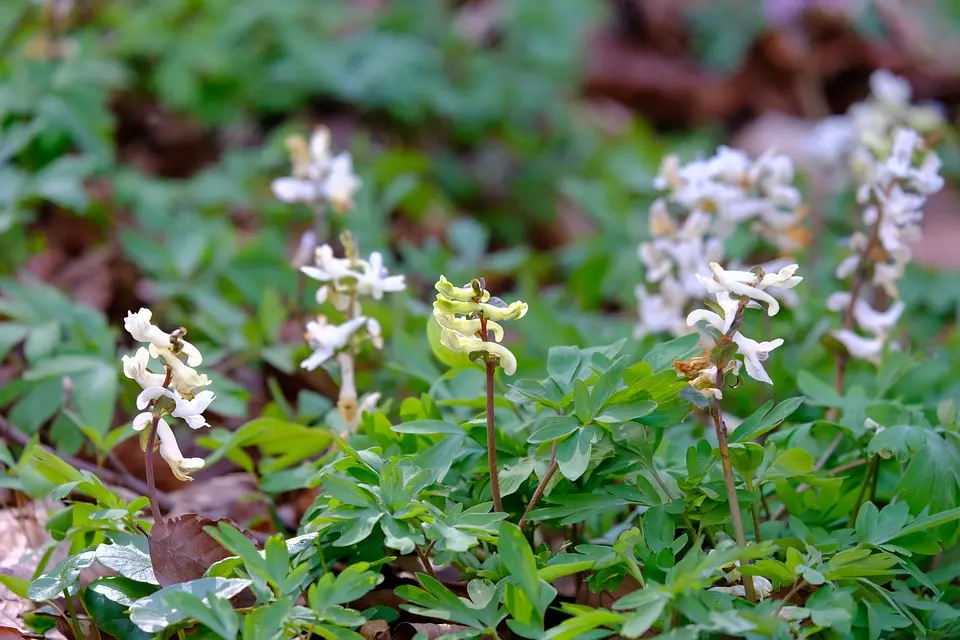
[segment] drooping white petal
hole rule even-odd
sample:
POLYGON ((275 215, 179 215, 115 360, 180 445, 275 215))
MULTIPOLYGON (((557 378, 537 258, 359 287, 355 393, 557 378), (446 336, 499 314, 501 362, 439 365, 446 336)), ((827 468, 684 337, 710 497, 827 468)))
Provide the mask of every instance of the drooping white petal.
POLYGON ((292 177, 277 178, 271 183, 272 190, 276 198, 287 203, 315 202, 323 195, 317 184, 308 180, 292 177))

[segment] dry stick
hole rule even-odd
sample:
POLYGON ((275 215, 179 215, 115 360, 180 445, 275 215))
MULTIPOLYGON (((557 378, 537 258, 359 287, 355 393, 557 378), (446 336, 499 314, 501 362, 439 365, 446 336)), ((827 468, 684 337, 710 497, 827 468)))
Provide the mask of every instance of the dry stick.
MULTIPOLYGON (((866 279, 868 259, 879 240, 880 224, 883 216, 878 214, 877 219, 861 255, 851 288, 850 300, 844 314, 843 323, 843 329, 852 329, 855 320, 854 315, 854 308, 860 296, 863 285, 866 279)), ((837 365, 834 383, 834 389, 838 396, 843 395, 845 378, 849 361, 849 354, 844 351, 837 354, 837 365)), ((844 439, 844 434, 840 433, 831 442, 817 461, 812 472, 820 471, 827 463, 844 439)), ((825 417, 828 422, 834 422, 838 417, 839 411, 837 407, 831 407, 825 417)), ((781 504, 770 520, 776 520, 782 517, 786 512, 786 506, 781 504)), ((802 493, 811 487, 807 484, 802 484, 797 487, 797 493, 802 493)))
MULTIPOLYGON (((152 418, 145 456, 146 475, 148 492, 151 508, 155 523, 159 524, 163 522, 160 508, 157 500, 156 491, 154 465, 154 446, 155 446, 160 416, 155 413, 152 418)), ((166 374, 162 386, 163 388, 167 388, 170 383, 172 375, 172 369, 166 366, 166 374)), ((156 407, 156 400, 154 404, 156 407)))
MULTIPOLYGON (((740 548, 746 548, 746 540, 743 525, 742 516, 736 492, 736 485, 727 442, 727 436, 722 417, 722 401, 718 396, 713 403, 713 416, 719 447, 724 479, 726 487, 731 518, 737 542, 740 548)), ((746 576, 743 581, 746 596, 752 602, 757 602, 752 576, 746 576)), ((722 390, 724 386, 723 362, 719 364, 717 373, 716 384, 718 390, 722 390)))
MULTIPOLYGON (((487 445, 489 472, 492 496, 495 512, 502 512, 503 508, 499 484, 496 456, 496 449, 494 415, 494 377, 496 364, 489 357, 485 355, 486 373, 486 405, 487 445)), ((481 340, 488 341, 487 322, 485 315, 479 311, 481 340)))
POLYGON ((548 484, 558 469, 558 464, 556 460, 557 443, 555 441, 552 448, 550 462, 547 470, 545 474, 538 484, 534 493, 519 523, 519 528, 523 528, 526 524, 527 518, 543 494, 548 484))
MULTIPOLYGON (((85 470, 95 474, 103 483, 127 489, 141 495, 148 495, 148 488, 146 484, 128 472, 115 472, 108 469, 104 469, 95 464, 82 459, 56 452, 52 453, 74 468, 85 470)), ((28 446, 31 438, 25 433, 13 425, 4 417, 0 415, 0 435, 21 446, 28 446)), ((165 493, 159 492, 157 498, 160 505, 167 509, 173 508, 174 503, 165 493)), ((45 450, 50 451, 47 447, 39 445, 45 450)))

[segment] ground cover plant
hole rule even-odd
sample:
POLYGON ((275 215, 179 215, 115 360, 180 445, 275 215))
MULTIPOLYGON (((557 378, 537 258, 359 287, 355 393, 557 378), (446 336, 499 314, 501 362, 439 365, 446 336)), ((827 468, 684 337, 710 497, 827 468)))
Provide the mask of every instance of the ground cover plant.
MULTIPOLYGON (((589 109, 578 88, 598 81, 582 63, 601 26, 631 10, 589 2, 441 3, 186 2, 17 2, 0 8, 0 254, 0 497, 0 637, 277 639, 508 638, 948 638, 960 635, 960 448, 956 272, 917 264, 935 200, 953 192, 958 147, 948 108, 918 100, 910 81, 883 67, 865 74, 860 95, 833 115, 807 110, 806 153, 772 144, 748 152, 708 126, 668 134, 589 109)), ((695 50, 708 66, 735 66, 760 28, 754 21, 720 39, 711 6, 686 15, 695 50)), ((827 82, 796 85, 803 105, 827 100, 827 82)), ((768 8, 763 28, 791 33, 785 12, 768 8)), ((860 30, 871 18, 843 16, 860 30)))

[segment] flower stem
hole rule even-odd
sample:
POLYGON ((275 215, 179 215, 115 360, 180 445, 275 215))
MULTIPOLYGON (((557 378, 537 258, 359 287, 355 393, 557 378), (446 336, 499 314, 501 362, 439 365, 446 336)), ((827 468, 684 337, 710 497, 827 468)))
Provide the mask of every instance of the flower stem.
POLYGON ((554 442, 551 454, 550 462, 547 470, 543 477, 540 481, 519 523, 519 528, 523 528, 526 524, 527 518, 543 494, 548 484, 558 469, 558 465, 556 458, 557 443, 554 442))
MULTIPOLYGON (((148 438, 145 456, 146 478, 151 510, 155 523, 162 523, 162 515, 159 506, 156 493, 156 486, 154 464, 154 453, 160 416, 154 413, 148 438)), ((172 370, 168 365, 162 387, 167 388, 171 382, 172 374, 172 370)))
MULTIPOLYGON (((494 399, 495 381, 494 382, 496 363, 487 356, 485 360, 486 370, 486 411, 488 464, 492 497, 495 512, 502 512, 503 508, 499 484, 496 456, 496 450, 494 412, 495 403, 494 399)), ((481 311, 479 312, 481 340, 488 341, 487 320, 481 311)))
MULTIPOLYGON (((722 417, 722 401, 718 396, 713 403, 713 415, 715 428, 719 446, 721 461, 733 528, 738 545, 742 548, 746 548, 746 540, 743 525, 742 515, 737 497, 735 480, 727 442, 727 436, 722 417)), ((752 577, 747 576, 743 581, 746 596, 749 601, 756 603, 757 599, 752 577)), ((724 379, 723 366, 718 366, 716 385, 718 390, 722 390, 724 386, 724 379)))

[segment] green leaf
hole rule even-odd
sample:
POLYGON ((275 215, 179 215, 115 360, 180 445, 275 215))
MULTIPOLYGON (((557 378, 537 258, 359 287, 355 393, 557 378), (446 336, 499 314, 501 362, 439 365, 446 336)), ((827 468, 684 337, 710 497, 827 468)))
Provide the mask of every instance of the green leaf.
POLYGON ((104 566, 115 571, 124 577, 136 581, 155 585, 159 585, 153 570, 150 556, 132 545, 106 544, 100 544, 95 551, 97 561, 104 566))
POLYGON ((444 435, 462 436, 466 433, 462 428, 454 424, 440 420, 416 420, 418 421, 407 422, 392 426, 392 430, 398 433, 429 435, 439 434, 444 435))
POLYGON ((813 469, 816 462, 813 456, 805 450, 800 448, 791 448, 777 456, 771 465, 761 474, 764 480, 782 479, 810 473, 813 469))
MULTIPOLYGON (((632 607, 639 610, 628 618, 621 628, 620 634, 628 638, 638 638, 644 635, 660 617, 670 599, 671 594, 651 588, 643 590, 650 594, 640 606, 632 607)), ((616 609, 622 603, 622 599, 613 605, 616 609)))
POLYGON ((499 528, 498 552, 502 565, 512 576, 516 578, 520 587, 532 603, 537 603, 539 596, 539 581, 535 557, 527 541, 519 527, 509 522, 502 521, 499 528))
POLYGON ((150 595, 154 590, 151 586, 131 581, 121 577, 106 577, 97 579, 82 592, 83 603, 88 613, 99 629, 117 638, 132 640, 148 640, 154 636, 143 631, 134 624, 127 613, 128 607, 136 600, 150 595))
POLYGON ((53 569, 34 580, 27 591, 28 598, 35 601, 41 601, 50 600, 61 596, 63 591, 73 586, 77 581, 81 571, 93 564, 96 554, 92 551, 86 551, 66 558, 56 565, 53 569))
POLYGON ((202 599, 195 594, 184 591, 173 591, 163 595, 161 600, 173 611, 177 611, 201 623, 223 640, 235 640, 239 631, 239 618, 228 601, 217 597, 210 592, 202 599))
POLYGON ((797 376, 797 384, 800 390, 806 397, 807 402, 816 406, 839 407, 842 403, 842 399, 836 392, 831 385, 813 374, 805 370, 801 370, 797 376))
POLYGON ((535 459, 522 459, 500 471, 498 475, 500 483, 501 496, 507 496, 515 493, 530 476, 534 469, 536 464, 535 459))
POLYGON ((375 497, 366 490, 357 485, 354 481, 347 480, 333 475, 325 475, 322 479, 323 486, 325 493, 335 498, 345 504, 360 507, 373 508, 377 508, 377 503, 375 497))
POLYGON ((564 477, 572 481, 579 479, 585 472, 589 465, 593 444, 600 440, 601 435, 595 426, 587 426, 568 436, 557 446, 557 460, 559 468, 564 477))
POLYGON ((546 367, 549 375, 565 392, 570 389, 579 372, 581 361, 581 352, 577 347, 569 346, 556 346, 549 348, 546 367))
POLYGON ((925 433, 927 441, 908 464, 904 473, 895 489, 899 494, 901 499, 908 503, 912 512, 916 513, 927 507, 934 513, 946 510, 958 504, 958 481, 957 475, 958 459, 940 436, 930 430, 925 433))
POLYGON ((230 599, 252 584, 250 580, 219 578, 202 578, 184 583, 172 585, 134 602, 130 607, 130 620, 141 629, 149 633, 157 633, 170 626, 185 621, 189 616, 184 611, 170 607, 163 598, 168 594, 179 590, 199 597, 209 606, 206 595, 211 594, 218 598, 230 599))
POLYGON ((765 451, 761 445, 751 442, 735 442, 729 444, 728 449, 732 466, 746 478, 752 480, 756 471, 763 462, 765 451))
POLYGON ((589 424, 593 419, 594 414, 590 392, 585 383, 581 380, 576 380, 574 384, 574 406, 576 415, 582 424, 589 424))
POLYGON ((267 578, 270 582, 279 588, 283 588, 289 569, 289 555, 288 548, 284 541, 282 536, 276 535, 269 538, 265 546, 265 563, 267 578))
POLYGON ((604 424, 614 424, 620 422, 632 421, 647 416, 658 408, 657 403, 651 400, 637 400, 627 403, 608 406, 603 409, 600 415, 595 418, 595 421, 604 424))
POLYGON ((571 416, 551 416, 544 420, 536 431, 528 437, 527 442, 534 444, 539 444, 545 442, 549 442, 561 438, 570 434, 577 430, 581 425, 579 420, 571 416))
POLYGON ((654 373, 673 368, 673 361, 687 359, 696 353, 699 340, 699 334, 693 333, 654 346, 642 360, 650 365, 654 373))
POLYGON ((788 417, 802 405, 806 398, 799 396, 779 402, 771 411, 772 401, 768 401, 763 407, 741 423, 734 431, 731 440, 735 442, 742 442, 752 440, 770 431, 788 417))

